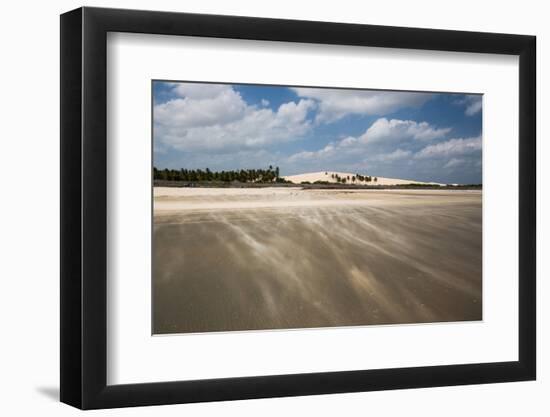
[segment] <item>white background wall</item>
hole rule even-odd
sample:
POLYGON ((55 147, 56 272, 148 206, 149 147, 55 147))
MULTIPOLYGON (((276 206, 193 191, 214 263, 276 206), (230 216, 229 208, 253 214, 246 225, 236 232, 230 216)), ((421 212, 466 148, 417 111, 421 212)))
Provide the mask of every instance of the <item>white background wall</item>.
MULTIPOLYGON (((74 415, 78 411, 58 402, 59 221, 59 14, 82 5, 79 1, 62 0, 55 2, 10 2, 3 5, 0 27, 1 35, 0 141, 0 185, 2 192, 0 211, 0 323, 2 334, 0 348, 0 409, 3 415, 74 415)), ((543 184, 550 183, 550 168, 540 166, 550 158, 550 147, 541 139, 549 134, 549 123, 543 119, 550 94, 550 85, 543 72, 549 74, 550 32, 544 2, 534 0, 487 2, 464 0, 457 2, 408 0, 376 2, 345 0, 321 2, 230 0, 149 1, 145 0, 99 1, 88 0, 85 5, 205 13, 228 14, 434 28, 533 34, 538 37, 539 230, 539 323, 539 376, 536 382, 335 395, 100 411, 93 415, 178 415, 182 413, 195 416, 232 415, 385 415, 459 416, 472 415, 518 415, 541 416, 550 414, 550 362, 547 358, 550 339, 547 321, 550 316, 550 293, 549 276, 550 224, 540 213, 550 210, 549 191, 543 192, 543 184)))

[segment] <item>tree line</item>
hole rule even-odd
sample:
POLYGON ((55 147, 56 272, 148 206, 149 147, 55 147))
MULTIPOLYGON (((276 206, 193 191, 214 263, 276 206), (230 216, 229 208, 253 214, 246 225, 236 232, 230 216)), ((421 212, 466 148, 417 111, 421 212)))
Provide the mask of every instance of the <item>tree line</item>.
POLYGON ((204 170, 200 169, 161 169, 153 168, 154 180, 195 182, 208 181, 231 182, 235 181, 244 183, 248 182, 261 183, 279 182, 283 183, 288 181, 279 176, 279 167, 274 167, 270 165, 268 169, 249 169, 213 171, 208 168, 204 170))
MULTIPOLYGON (((347 183, 351 183, 355 184, 357 182, 371 182, 373 181, 377 183, 378 179, 377 177, 365 176, 359 174, 351 175, 353 176, 348 175, 345 177, 341 177, 340 175, 336 174, 331 174, 331 178, 336 180, 339 183, 345 184, 347 183)), ((325 175, 327 174, 326 172, 325 175)))

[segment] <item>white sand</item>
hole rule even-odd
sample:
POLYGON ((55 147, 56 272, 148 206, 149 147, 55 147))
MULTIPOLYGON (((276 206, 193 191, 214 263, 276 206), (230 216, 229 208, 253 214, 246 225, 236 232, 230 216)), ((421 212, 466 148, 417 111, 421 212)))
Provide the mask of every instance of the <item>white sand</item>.
POLYGON ((430 202, 432 198, 440 204, 454 204, 467 201, 482 191, 426 190, 353 190, 337 189, 333 190, 319 189, 304 190, 296 187, 234 188, 188 188, 154 187, 154 216, 170 215, 181 212, 212 210, 274 209, 304 207, 327 207, 344 206, 348 207, 394 205, 422 205, 430 202))
MULTIPOLYGON (((316 181, 327 181, 331 183, 337 183, 337 180, 332 178, 332 174, 337 175, 342 178, 347 178, 349 176, 350 180, 347 181, 348 184, 383 185, 401 185, 414 183, 416 184, 446 185, 433 182, 424 182, 412 180, 381 177, 377 177, 377 181, 365 182, 366 181, 360 182, 361 181, 352 182, 351 178, 357 174, 351 173, 328 171, 306 173, 297 175, 285 176, 283 178, 294 183, 299 184, 304 181, 307 181, 312 183, 316 181)), ((372 176, 373 180, 376 176, 372 176)))
POLYGON ((154 197, 180 197, 211 196, 263 196, 272 194, 285 196, 301 190, 301 187, 280 187, 236 188, 192 187, 154 187, 154 197))

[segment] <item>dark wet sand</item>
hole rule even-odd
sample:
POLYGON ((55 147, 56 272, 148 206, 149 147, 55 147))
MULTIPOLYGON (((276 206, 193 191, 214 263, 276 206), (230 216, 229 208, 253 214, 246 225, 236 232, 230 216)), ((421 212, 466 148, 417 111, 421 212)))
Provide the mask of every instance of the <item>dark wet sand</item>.
MULTIPOLYGON (((210 203, 224 201, 223 195, 186 197, 156 197, 153 246, 153 332, 157 334, 219 331, 298 328, 482 320, 482 225, 481 192, 443 191, 371 191, 360 193, 333 192, 329 196, 330 205, 315 203, 292 207, 283 206, 252 208, 211 208, 210 203), (161 212, 163 201, 176 198, 194 203, 184 209, 161 212), (360 202, 351 205, 349 198, 360 202), (200 206, 201 197, 207 204, 200 206)), ((296 195, 288 196, 289 201, 311 200, 311 192, 298 190, 296 195)), ((246 202, 269 199, 266 195, 246 196, 246 202)), ((286 201, 284 196, 277 196, 277 201, 286 201)))

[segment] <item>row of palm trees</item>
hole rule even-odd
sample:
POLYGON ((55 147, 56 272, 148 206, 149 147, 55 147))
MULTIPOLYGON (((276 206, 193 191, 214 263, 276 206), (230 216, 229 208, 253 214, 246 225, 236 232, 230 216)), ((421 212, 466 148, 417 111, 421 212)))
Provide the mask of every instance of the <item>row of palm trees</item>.
POLYGON ((244 183, 249 182, 259 183, 280 182, 287 182, 279 176, 279 167, 274 167, 270 165, 268 169, 250 169, 213 171, 208 168, 204 170, 200 169, 161 169, 153 168, 153 177, 155 180, 174 181, 198 182, 207 181, 233 182, 235 181, 244 183))
MULTIPOLYGON (((356 184, 354 183, 371 182, 373 181, 377 183, 378 179, 377 177, 365 176, 358 174, 352 175, 348 175, 344 177, 342 177, 338 174, 331 174, 331 178, 342 184, 351 183, 356 184)), ((328 175, 327 171, 324 175, 328 175)))

